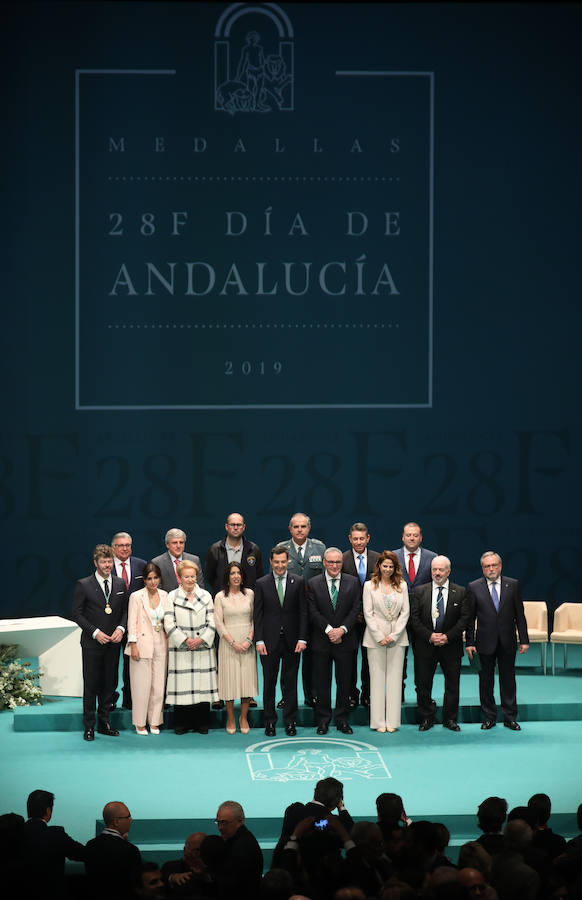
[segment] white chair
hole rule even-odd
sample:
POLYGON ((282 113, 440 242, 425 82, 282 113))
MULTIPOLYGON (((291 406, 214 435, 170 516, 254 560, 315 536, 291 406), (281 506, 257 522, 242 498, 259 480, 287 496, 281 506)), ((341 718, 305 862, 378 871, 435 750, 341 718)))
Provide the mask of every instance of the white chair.
POLYGON ((567 668, 567 648, 568 644, 582 644, 582 603, 563 603, 556 610, 554 616, 554 626, 550 637, 550 641, 552 645, 552 674, 555 674, 555 644, 562 644, 564 648, 564 668, 567 668))
POLYGON ((530 644, 537 643, 541 645, 541 661, 545 675, 547 671, 548 620, 546 601, 541 601, 525 600, 523 604, 527 626, 530 644))

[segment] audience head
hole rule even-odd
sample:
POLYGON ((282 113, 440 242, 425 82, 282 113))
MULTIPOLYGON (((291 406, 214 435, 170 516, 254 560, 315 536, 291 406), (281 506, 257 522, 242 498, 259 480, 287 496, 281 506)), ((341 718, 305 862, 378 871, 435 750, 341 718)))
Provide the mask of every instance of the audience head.
POLYGON ((216 823, 222 838, 225 840, 231 839, 244 824, 245 817, 242 806, 237 801, 225 801, 219 807, 217 812, 216 823))
POLYGON ((204 867, 208 869, 211 874, 220 871, 224 861, 226 852, 225 840, 220 835, 209 835, 204 838, 200 847, 200 856, 204 867))
POLYGON ((507 850, 519 853, 523 853, 524 851, 531 842, 533 835, 533 831, 530 825, 523 819, 515 818, 507 822, 504 831, 504 843, 507 850))
POLYGON ((293 879, 290 873, 284 869, 276 868, 272 868, 263 876, 260 887, 259 894, 260 900, 288 900, 293 891, 293 879))
POLYGON ((518 806, 509 811, 507 818, 507 822, 509 822, 518 819, 522 820, 529 824, 532 829, 535 825, 535 820, 533 812, 526 806, 518 806))
POLYGON ((474 868, 467 867, 465 868, 460 868, 458 873, 459 881, 466 889, 470 898, 479 898, 484 896, 487 888, 487 884, 482 872, 474 868))
POLYGON ((382 793, 376 799, 376 804, 378 819, 382 823, 396 828, 402 821, 404 813, 402 797, 394 793, 382 793))
POLYGON ((384 885, 380 891, 379 896, 380 900, 417 900, 417 894, 408 883, 390 878, 384 885))
POLYGON ((491 873, 492 861, 491 856, 479 841, 470 841, 460 847, 458 859, 458 865, 459 869, 464 868, 478 869, 488 881, 491 873))
POLYGON ((313 799, 323 804, 330 812, 334 810, 343 799, 343 783, 332 777, 328 777, 317 782, 314 791, 314 795, 313 799))
POLYGON ((28 818, 41 818, 48 822, 51 818, 54 805, 54 793, 39 789, 30 793, 27 799, 27 812, 28 818))
POLYGON ((183 856, 184 861, 192 871, 202 871, 204 867, 200 853, 200 848, 207 834, 200 832, 190 834, 186 839, 184 847, 183 856))
POLYGON ((133 892, 136 897, 144 898, 144 900, 162 900, 166 896, 163 878, 157 863, 153 862, 143 862, 136 871, 135 875, 133 892))
POLYGON ((364 860, 370 864, 374 864, 382 855, 384 851, 384 843, 382 831, 377 823, 363 821, 359 821, 354 824, 350 834, 351 838, 359 849, 364 860))
POLYGON ((451 835, 449 830, 443 823, 435 823, 437 844, 437 851, 441 854, 443 854, 449 844, 451 835))
POLYGON ((534 827, 545 826, 550 818, 551 810, 551 801, 549 795, 542 793, 538 793, 531 796, 527 805, 534 818, 534 827))
POLYGON ((133 820, 128 808, 123 802, 117 801, 111 801, 106 804, 103 810, 103 819, 106 827, 116 831, 123 836, 129 832, 133 820))
POLYGON ((295 802, 286 807, 284 815, 281 836, 287 838, 293 833, 295 827, 305 816, 305 805, 300 802, 295 802))
POLYGON ((485 799, 478 808, 477 816, 480 829, 484 832, 489 833, 500 833, 507 816, 508 805, 506 800, 499 797, 493 796, 485 799))

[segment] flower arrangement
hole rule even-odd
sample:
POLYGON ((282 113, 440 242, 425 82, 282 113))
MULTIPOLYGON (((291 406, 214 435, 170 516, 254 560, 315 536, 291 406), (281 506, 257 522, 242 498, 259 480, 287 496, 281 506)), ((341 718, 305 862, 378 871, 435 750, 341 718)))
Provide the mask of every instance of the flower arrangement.
POLYGON ((29 662, 23 662, 17 655, 18 645, 0 645, 0 711, 30 704, 40 705, 43 700, 43 694, 39 682, 40 671, 33 668, 29 662))

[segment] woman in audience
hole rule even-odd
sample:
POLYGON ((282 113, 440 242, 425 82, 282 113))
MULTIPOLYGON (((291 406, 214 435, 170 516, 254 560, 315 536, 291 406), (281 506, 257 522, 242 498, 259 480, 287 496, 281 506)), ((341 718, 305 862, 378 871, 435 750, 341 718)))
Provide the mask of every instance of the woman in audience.
POLYGON ((159 735, 159 727, 163 722, 163 706, 166 677, 168 650, 167 637, 163 626, 167 593, 159 588, 162 573, 156 563, 148 562, 144 568, 143 573, 144 588, 131 594, 128 609, 128 638, 125 652, 130 658, 130 678, 132 698, 132 720, 138 735, 147 735, 146 722, 149 723, 151 734, 159 735))
POLYGON ((366 628, 362 644, 367 648, 370 674, 370 727, 382 733, 396 731, 401 722, 402 675, 405 651, 409 643, 406 628, 410 613, 407 585, 403 580, 399 562, 395 554, 390 551, 383 551, 379 557, 370 580, 363 585, 363 605, 366 628))
POLYGON ((215 630, 213 601, 211 595, 196 584, 199 571, 197 564, 190 560, 184 560, 177 568, 180 581, 179 587, 169 593, 164 618, 164 626, 168 636, 169 650, 169 665, 166 701, 174 706, 174 732, 180 735, 191 729, 203 734, 208 734, 210 703, 218 698, 217 687, 216 660, 213 646, 215 630))
POLYGON ((258 693, 256 656, 253 647, 253 608, 254 594, 251 589, 245 588, 244 573, 240 564, 232 561, 226 568, 223 579, 223 590, 216 595, 214 600, 216 629, 220 637, 218 656, 218 696, 226 702, 227 719, 226 728, 227 733, 234 734, 236 730, 234 711, 234 700, 241 698, 240 729, 243 734, 249 733, 248 712, 250 699, 258 693))

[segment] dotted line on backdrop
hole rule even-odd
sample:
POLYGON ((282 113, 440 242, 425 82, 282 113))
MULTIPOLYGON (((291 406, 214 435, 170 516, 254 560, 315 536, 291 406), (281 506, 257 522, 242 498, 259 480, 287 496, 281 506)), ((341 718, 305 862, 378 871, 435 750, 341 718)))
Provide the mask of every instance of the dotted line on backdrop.
POLYGON ((188 324, 180 323, 108 323, 107 329, 224 329, 304 329, 317 329, 321 328, 340 329, 383 329, 400 328, 398 323, 311 323, 220 323, 192 323, 188 324))
POLYGON ((121 176, 108 176, 107 181, 168 181, 233 182, 315 182, 400 182, 400 176, 231 176, 195 176, 191 175, 169 176, 146 176, 135 175, 121 176))

